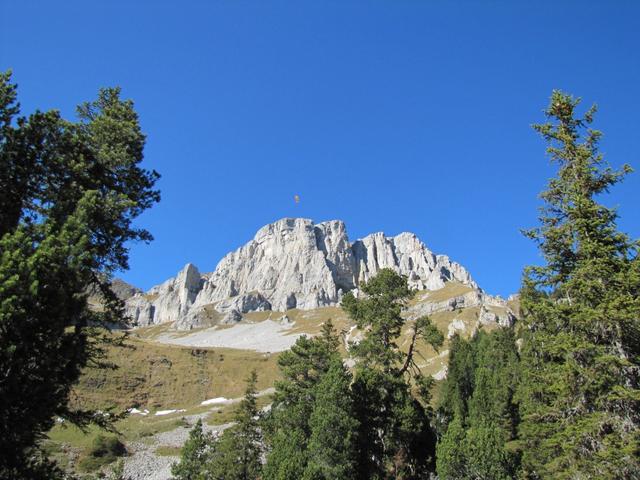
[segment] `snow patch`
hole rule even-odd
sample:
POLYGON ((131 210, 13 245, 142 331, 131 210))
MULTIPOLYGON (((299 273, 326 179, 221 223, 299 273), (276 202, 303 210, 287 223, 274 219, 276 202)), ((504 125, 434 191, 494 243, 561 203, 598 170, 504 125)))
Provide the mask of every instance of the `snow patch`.
POLYGON ((214 398, 203 401, 201 403, 202 406, 210 405, 215 404, 224 404, 229 403, 232 401, 224 397, 216 397, 218 398, 214 398))
POLYGON ((133 415, 136 414, 140 415, 145 416, 149 414, 149 410, 146 409, 142 411, 134 407, 127 410, 129 414, 133 415))
POLYGON ((184 409, 171 409, 169 410, 161 410, 156 412, 155 415, 156 416, 162 416, 171 414, 175 413, 179 413, 187 411, 184 409))

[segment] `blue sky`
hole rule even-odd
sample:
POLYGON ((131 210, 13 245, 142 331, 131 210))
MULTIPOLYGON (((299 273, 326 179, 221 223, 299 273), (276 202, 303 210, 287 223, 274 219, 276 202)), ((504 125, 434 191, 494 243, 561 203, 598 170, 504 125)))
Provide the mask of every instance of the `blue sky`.
MULTIPOLYGON (((336 1, 63 1, 0 0, 0 69, 13 68, 24 113, 54 107, 72 119, 76 103, 94 98, 99 86, 121 85, 125 96, 134 100, 148 139, 144 164, 161 172, 162 201, 138 221, 156 236, 153 244, 132 246, 131 269, 121 277, 145 289, 174 275, 186 262, 193 262, 203 271, 211 271, 224 254, 247 242, 262 225, 286 216, 344 220, 352 240, 373 232, 415 232, 434 252, 445 253, 466 266, 485 291, 506 295, 518 289, 523 265, 540 262, 535 246, 518 232, 520 228, 536 225, 538 194, 554 171, 544 153, 545 145, 529 126, 543 119, 542 111, 553 88, 561 89, 601 106, 595 125, 605 133, 601 148, 614 167, 626 162, 640 170, 640 2, 614 1, 336 1)), ((605 201, 619 207, 621 228, 636 238, 640 236, 640 172, 630 175, 605 201)))

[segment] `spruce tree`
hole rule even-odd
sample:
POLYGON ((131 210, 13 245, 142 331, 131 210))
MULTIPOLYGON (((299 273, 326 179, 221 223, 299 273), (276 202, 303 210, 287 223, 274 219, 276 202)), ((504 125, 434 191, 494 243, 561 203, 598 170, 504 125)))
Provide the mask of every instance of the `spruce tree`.
POLYGON ((640 266, 638 256, 638 242, 619 232, 616 225, 616 211, 598 202, 599 197, 622 179, 631 169, 625 165, 618 172, 606 164, 597 148, 602 133, 590 127, 596 108, 591 106, 582 117, 577 112, 580 100, 555 90, 545 113, 549 122, 533 126, 548 143, 547 152, 559 170, 541 196, 545 203, 541 211, 540 226, 525 233, 538 244, 545 261, 543 266, 529 267, 525 272, 521 301, 524 318, 522 354, 522 380, 519 392, 522 420, 519 431, 523 453, 522 478, 640 478, 640 393, 639 389, 640 319, 640 266))
POLYGON ((448 477, 443 476, 443 480, 447 478, 463 479, 508 480, 514 478, 514 462, 511 454, 505 450, 505 432, 495 421, 487 420, 481 420, 468 429, 465 436, 463 445, 465 460, 465 475, 448 477))
POLYGON ((317 388, 333 361, 340 358, 338 351, 339 339, 330 320, 323 325, 321 334, 313 339, 302 335, 289 351, 283 352, 278 361, 283 379, 276 382, 276 390, 271 410, 264 423, 266 444, 268 448, 267 459, 264 469, 264 480, 299 480, 304 475, 308 461, 308 444, 312 434, 310 421, 315 403, 317 388))
POLYGON ((437 459, 437 470, 438 478, 442 480, 464 479, 468 478, 467 473, 467 464, 465 446, 466 430, 464 429, 462 416, 459 413, 454 415, 445 432, 440 439, 437 445, 436 453, 437 459))
POLYGON ((468 403, 473 393, 475 368, 475 356, 472 343, 462 338, 456 333, 450 340, 448 363, 447 376, 441 389, 439 407, 439 421, 446 425, 456 415, 463 419, 466 418, 468 411, 468 403))
POLYGON ((502 328, 490 334, 477 335, 474 339, 476 354, 473 393, 469 401, 469 412, 466 421, 468 428, 466 434, 464 448, 466 459, 467 478, 505 479, 514 478, 519 457, 511 451, 507 444, 515 438, 515 431, 518 419, 514 396, 517 383, 518 358, 513 330, 509 328, 502 328))
POLYGON ((452 341, 449 363, 449 374, 443 385, 443 393, 438 411, 442 432, 437 451, 437 469, 441 479, 501 479, 514 478, 519 458, 512 450, 510 442, 514 441, 518 419, 517 406, 514 399, 517 382, 518 358, 513 328, 500 328, 490 333, 480 330, 468 341, 456 336, 452 341))

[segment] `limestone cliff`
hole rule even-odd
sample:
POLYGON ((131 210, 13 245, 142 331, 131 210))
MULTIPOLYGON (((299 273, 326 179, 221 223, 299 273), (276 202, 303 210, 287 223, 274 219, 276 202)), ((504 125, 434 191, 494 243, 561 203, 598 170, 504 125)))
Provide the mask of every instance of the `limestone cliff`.
POLYGON ((177 328, 187 329, 203 325, 213 320, 224 323, 238 321, 243 313, 268 310, 283 311, 294 308, 305 310, 337 305, 345 292, 353 289, 376 274, 382 268, 391 268, 408 277, 410 286, 419 290, 437 290, 452 281, 469 286, 481 296, 485 297, 465 268, 443 255, 435 255, 413 234, 407 232, 390 238, 378 232, 350 243, 344 222, 336 220, 315 224, 311 220, 300 218, 285 218, 261 228, 251 241, 223 258, 212 273, 200 274, 196 267, 189 264, 175 277, 143 294, 136 294, 127 300, 128 313, 134 324, 141 326, 175 321, 177 328))

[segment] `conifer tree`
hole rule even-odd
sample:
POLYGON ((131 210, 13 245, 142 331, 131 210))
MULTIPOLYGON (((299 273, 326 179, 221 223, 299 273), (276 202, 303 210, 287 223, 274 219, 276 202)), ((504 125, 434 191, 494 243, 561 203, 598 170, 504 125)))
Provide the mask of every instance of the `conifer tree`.
POLYGON ((465 446, 466 431, 463 426, 462 416, 458 412, 449 423, 445 432, 438 442, 436 451, 437 461, 437 470, 438 478, 443 480, 454 479, 463 479, 467 478, 467 466, 465 446))
POLYGON ((625 164, 618 172, 607 165, 597 147, 602 133, 590 127, 596 108, 591 106, 582 117, 577 114, 580 100, 555 90, 545 114, 549 122, 533 126, 548 143, 547 151, 559 172, 541 195, 545 203, 541 213, 539 227, 525 233, 536 241, 545 259, 545 265, 526 269, 521 299, 524 318, 522 357, 522 380, 519 392, 522 420, 519 431, 523 453, 522 478, 640 478, 640 364, 640 266, 638 256, 638 243, 617 230, 615 210, 598 203, 598 198, 631 171, 625 164))
POLYGON ((351 376, 337 356, 332 361, 329 369, 316 388, 313 410, 309 422, 311 434, 309 440, 307 450, 308 462, 302 480, 352 480, 355 476, 356 459, 355 446, 357 422, 354 416, 354 408, 350 390, 351 376))
POLYGON ((369 479, 401 478, 406 479, 426 478, 434 467, 435 445, 435 435, 431 426, 431 410, 428 406, 430 386, 433 380, 422 375, 415 361, 415 348, 418 340, 437 348, 443 344, 443 336, 426 316, 409 323, 412 333, 407 353, 399 348, 398 342, 405 320, 401 315, 407 301, 414 293, 408 288, 407 279, 390 269, 381 269, 377 275, 360 287, 365 296, 357 298, 349 292, 343 299, 342 306, 364 334, 364 338, 357 344, 351 346, 351 352, 357 360, 353 390, 356 413, 360 426, 358 436, 359 461, 358 466, 358 478, 369 479), (419 391, 419 396, 414 395, 414 387, 419 391))
POLYGON ((443 480, 447 478, 456 479, 469 478, 467 479, 507 480, 515 478, 514 473, 514 462, 511 454, 505 450, 505 432, 495 421, 487 420, 481 420, 475 423, 466 432, 463 445, 465 460, 465 476, 451 477, 443 477, 443 480))
POLYGON ((284 352, 277 361, 284 378, 277 382, 271 412, 265 420, 265 438, 268 448, 267 461, 264 468, 264 480, 299 480, 304 475, 308 461, 308 444, 312 434, 310 421, 315 403, 316 389, 329 369, 332 362, 340 358, 338 351, 339 339, 330 320, 323 325, 321 334, 313 339, 302 335, 289 351, 284 352))
POLYGON ((261 477, 262 466, 261 462, 262 448, 262 440, 258 420, 260 413, 257 406, 257 373, 253 370, 248 378, 244 397, 235 414, 235 425, 226 430, 216 445, 205 467, 205 479, 210 480, 256 480, 261 477))
POLYGON ((465 419, 468 412, 468 403, 473 393, 475 368, 475 357, 472 343, 465 340, 456 333, 450 340, 447 376, 441 389, 439 408, 439 417, 440 422, 448 423, 455 416, 465 419))
POLYGON ((134 219, 160 199, 154 188, 158 174, 141 168, 145 140, 132 101, 121 100, 119 88, 101 89, 96 100, 79 106, 77 122, 66 121, 57 111, 36 112, 27 117, 20 117, 16 86, 12 84, 10 73, 0 73, 0 453, 0 478, 54 478, 58 476, 37 452, 37 443, 53 425, 56 416, 83 425, 91 421, 104 422, 105 417, 87 411, 71 410, 68 405, 69 393, 85 365, 100 363, 100 346, 105 337, 95 326, 105 322, 120 322, 123 316, 123 305, 111 290, 109 282, 114 271, 128 269, 128 249, 132 241, 152 239, 148 231, 133 227, 134 219), (100 292, 105 299, 105 311, 98 312, 88 309, 87 298, 89 289, 100 292))
POLYGON ((212 454, 214 446, 214 439, 212 435, 203 431, 202 421, 199 419, 190 432, 189 436, 182 449, 179 462, 172 464, 171 471, 174 480, 204 480, 203 468, 208 457, 212 454))
POLYGON ((509 443, 514 440, 518 418, 517 407, 514 398, 517 381, 518 358, 513 328, 501 328, 491 333, 479 330, 469 342, 457 336, 453 338, 450 352, 449 373, 443 387, 443 393, 438 410, 443 432, 437 450, 437 469, 441 480, 454 479, 458 480, 483 478, 500 479, 514 478, 518 463, 518 456, 512 452, 509 443))

